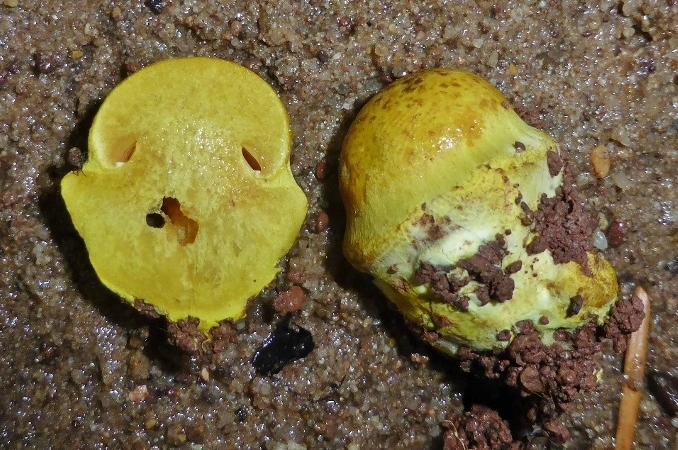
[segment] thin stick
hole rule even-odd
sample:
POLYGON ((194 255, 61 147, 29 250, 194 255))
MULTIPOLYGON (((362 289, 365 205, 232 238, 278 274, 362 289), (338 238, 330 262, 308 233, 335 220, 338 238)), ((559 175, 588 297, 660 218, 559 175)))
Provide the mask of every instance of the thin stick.
POLYGON ((624 371, 626 380, 624 384, 620 404, 616 440, 616 450, 632 450, 636 423, 642 394, 641 390, 644 382, 645 365, 650 327, 650 303, 646 292, 639 286, 632 295, 642 301, 645 316, 638 330, 630 336, 625 356, 624 371))

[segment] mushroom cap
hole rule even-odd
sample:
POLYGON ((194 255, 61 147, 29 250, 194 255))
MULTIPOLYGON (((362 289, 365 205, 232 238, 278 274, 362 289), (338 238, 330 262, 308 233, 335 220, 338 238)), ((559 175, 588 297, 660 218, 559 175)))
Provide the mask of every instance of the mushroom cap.
POLYGON ((458 187, 468 184, 476 174, 476 169, 489 164, 497 167, 541 160, 548 151, 558 151, 558 146, 550 136, 525 124, 513 110, 502 94, 484 79, 465 71, 448 69, 434 69, 415 73, 398 80, 376 95, 363 107, 350 127, 343 146, 340 161, 340 188, 347 212, 347 230, 344 243, 344 254, 357 269, 369 272, 374 264, 391 246, 393 236, 406 218, 424 204, 458 187), (520 141, 527 149, 521 153, 513 145, 520 141))
POLYGON ((291 174, 290 163, 291 138, 288 114, 273 89, 252 71, 231 62, 206 58, 186 58, 160 61, 128 77, 109 94, 96 115, 89 133, 89 157, 81 171, 68 173, 61 183, 62 195, 75 226, 85 242, 92 265, 103 283, 128 301, 143 300, 174 321, 191 316, 200 319, 200 328, 207 329, 222 320, 243 317, 247 300, 260 292, 280 270, 275 266, 293 244, 307 213, 307 199, 291 174))

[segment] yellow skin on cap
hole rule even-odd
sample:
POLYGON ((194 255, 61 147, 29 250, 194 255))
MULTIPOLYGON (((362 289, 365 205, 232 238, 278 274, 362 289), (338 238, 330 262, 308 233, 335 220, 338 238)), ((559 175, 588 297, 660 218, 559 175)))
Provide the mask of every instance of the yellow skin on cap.
MULTIPOLYGON (((614 269, 597 253, 588 253, 589 276, 576 262, 555 264, 549 250, 531 256, 525 249, 536 234, 520 220, 525 216, 516 199, 521 198, 532 211, 537 210, 541 196, 553 197, 562 180, 562 172, 553 177, 549 172, 546 154, 559 151, 557 143, 548 135, 525 124, 511 108, 501 93, 486 81, 468 72, 442 69, 419 72, 396 81, 369 101, 357 116, 346 137, 340 159, 340 186, 347 213, 347 228, 344 244, 344 253, 353 266, 374 276, 376 284, 412 324, 437 332, 439 336, 436 347, 453 355, 462 344, 481 351, 506 346, 508 341, 497 341, 497 332, 516 329, 516 322, 531 319, 547 344, 553 342, 553 331, 562 328, 571 329, 591 320, 601 323, 619 294, 614 269), (522 269, 511 275, 515 285, 511 300, 481 305, 476 295, 479 283, 471 281, 458 292, 470 299, 468 311, 462 311, 436 297, 428 285, 418 285, 414 275, 422 263, 451 268, 458 262, 476 254, 480 246, 491 242, 507 230, 512 232, 505 237, 507 255, 501 261, 502 270, 515 261, 522 261, 522 269), (567 313, 571 299, 579 295, 583 301, 581 312, 569 318, 567 313), (549 317, 549 324, 538 323, 541 316, 549 317), (432 235, 431 223, 437 227, 432 235)), ((459 276, 464 277, 463 269, 456 268, 459 276)))
POLYGON ((273 89, 254 73, 234 63, 216 59, 188 58, 167 60, 151 65, 126 79, 110 93, 96 115, 89 136, 89 157, 81 171, 69 173, 61 182, 62 195, 75 226, 86 243, 92 265, 104 284, 128 301, 143 300, 173 321, 191 316, 198 318, 204 331, 223 320, 243 317, 247 300, 259 293, 280 270, 275 266, 293 244, 307 213, 307 199, 290 172, 291 139, 288 114, 273 89))

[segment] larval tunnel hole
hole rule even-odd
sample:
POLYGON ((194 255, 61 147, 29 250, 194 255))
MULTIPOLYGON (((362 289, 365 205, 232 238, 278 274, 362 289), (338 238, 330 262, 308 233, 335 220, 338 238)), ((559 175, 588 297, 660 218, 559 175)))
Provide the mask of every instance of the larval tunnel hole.
MULTIPOLYGON (((171 225, 175 231, 178 243, 183 246, 193 243, 196 239, 199 228, 199 224, 196 221, 185 215, 181 208, 180 202, 175 198, 169 197, 165 197, 162 201, 161 211, 168 217, 171 225)), ((148 214, 147 216, 147 224, 148 222, 148 214)))
POLYGON ((120 147, 111 151, 108 155, 108 159, 110 164, 115 167, 119 167, 129 162, 136 150, 137 145, 136 141, 132 141, 120 146, 120 147))
POLYGON ((146 215, 146 223, 149 227, 156 228, 163 228, 165 224, 165 218, 162 214, 153 212, 155 213, 150 213, 146 215))
POLYGON ((242 149, 242 154, 246 162, 252 170, 256 172, 260 172, 261 170, 261 166, 260 164, 254 156, 243 146, 242 149))

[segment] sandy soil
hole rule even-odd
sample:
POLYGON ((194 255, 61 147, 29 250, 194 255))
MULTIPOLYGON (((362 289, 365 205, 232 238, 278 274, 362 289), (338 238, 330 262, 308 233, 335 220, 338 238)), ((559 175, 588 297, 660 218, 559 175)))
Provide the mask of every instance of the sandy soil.
MULTIPOLYGON (((474 2, 386 1, 382 2, 169 0, 148 2, 23 0, 3 0, 0 9, 0 448, 251 448, 282 449, 323 448, 442 448, 441 422, 449 411, 460 411, 467 382, 454 363, 415 341, 365 277, 354 272, 340 256, 343 214, 336 187, 336 159, 346 128, 362 104, 391 80, 426 67, 461 67, 486 77, 504 93, 527 122, 553 134, 578 171, 577 184, 591 207, 598 211, 602 230, 613 227, 605 255, 617 268, 624 296, 641 284, 650 294, 654 310, 648 366, 677 375, 678 333, 674 318, 678 307, 678 194, 675 186, 678 175, 678 4, 673 0, 652 1, 474 2), (295 139, 291 167, 311 203, 308 219, 279 279, 250 307, 248 318, 237 324, 234 342, 208 362, 184 354, 166 343, 163 324, 143 317, 101 286, 89 264, 84 246, 71 224, 58 191, 59 181, 86 146, 86 133, 94 111, 109 91, 129 73, 164 57, 202 55, 230 59, 253 69, 275 88, 290 112, 295 139), (270 300, 293 284, 303 287, 304 303, 294 320, 313 334, 315 350, 270 378, 256 375, 250 359, 277 322, 270 300), (611 171, 601 180, 594 175, 589 155, 600 145, 611 155, 611 171)), ((621 376, 621 356, 610 352, 600 361, 604 371, 599 389, 578 400, 572 413, 562 419, 574 436, 568 447, 605 449, 612 446, 621 376)), ((649 394, 641 404, 636 448, 676 448, 678 424, 649 394)))

